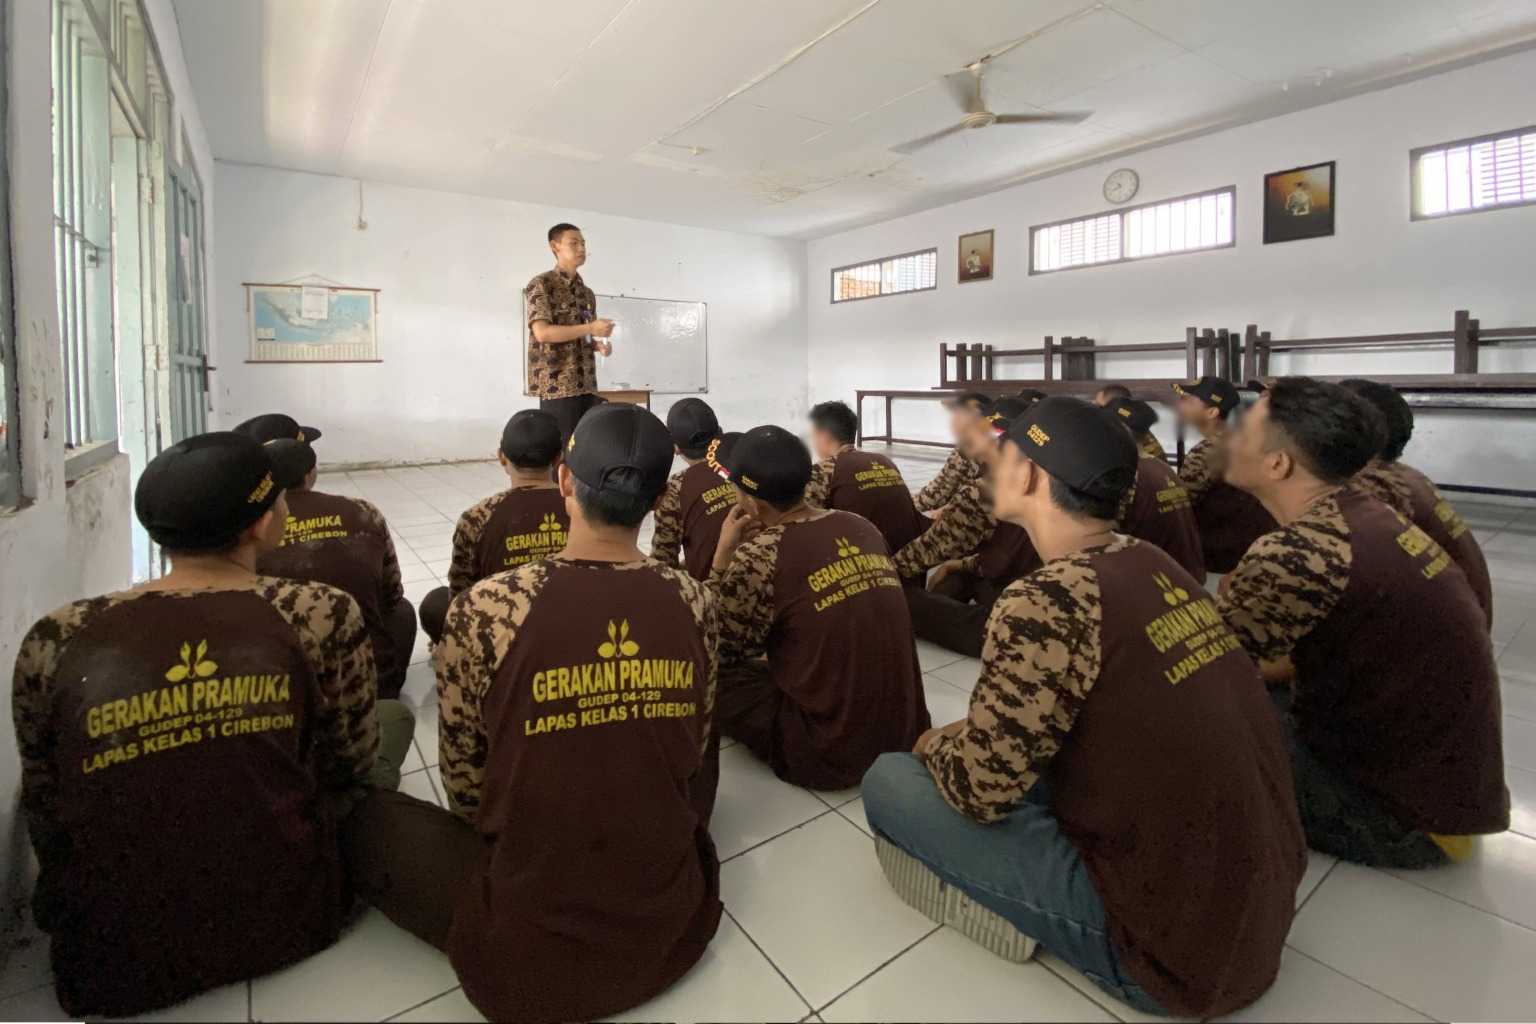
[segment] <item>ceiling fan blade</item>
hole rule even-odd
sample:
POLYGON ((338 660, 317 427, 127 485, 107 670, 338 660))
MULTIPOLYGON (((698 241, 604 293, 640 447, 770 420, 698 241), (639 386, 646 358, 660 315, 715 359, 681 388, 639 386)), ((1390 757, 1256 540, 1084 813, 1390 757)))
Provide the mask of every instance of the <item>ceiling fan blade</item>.
POLYGON ((891 151, 903 154, 910 154, 944 138, 964 130, 964 125, 956 124, 942 130, 890 147, 891 151))
POLYGON ((1063 123, 1073 124, 1080 123, 1090 117, 1093 112, 1081 111, 1075 112, 1054 112, 1003 114, 997 115, 995 124, 1063 123))
POLYGON ((942 81, 962 113, 970 113, 984 109, 981 100, 979 70, 967 69, 946 75, 942 81))

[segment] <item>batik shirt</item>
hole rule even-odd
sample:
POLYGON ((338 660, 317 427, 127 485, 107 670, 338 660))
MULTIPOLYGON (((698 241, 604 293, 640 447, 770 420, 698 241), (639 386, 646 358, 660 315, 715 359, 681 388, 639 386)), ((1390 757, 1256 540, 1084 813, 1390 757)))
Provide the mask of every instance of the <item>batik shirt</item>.
POLYGON ((556 267, 533 278, 526 287, 524 295, 528 325, 526 394, 542 399, 566 398, 594 392, 597 386, 595 356, 588 338, 584 336, 571 341, 551 344, 538 343, 533 337, 531 325, 540 319, 558 327, 589 323, 596 318, 596 297, 578 273, 568 276, 556 267))
POLYGON ((929 569, 951 559, 961 559, 976 552, 993 531, 997 522, 991 511, 991 502, 978 480, 964 486, 927 531, 903 547, 895 556, 896 567, 902 577, 908 579, 920 577, 929 569))

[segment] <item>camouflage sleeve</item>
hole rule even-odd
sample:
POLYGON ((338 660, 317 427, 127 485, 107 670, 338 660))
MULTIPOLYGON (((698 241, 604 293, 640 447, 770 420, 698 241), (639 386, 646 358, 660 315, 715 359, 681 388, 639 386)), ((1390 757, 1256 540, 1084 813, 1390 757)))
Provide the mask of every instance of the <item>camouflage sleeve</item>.
POLYGON ((1413 506, 1411 493, 1399 477, 1391 473, 1388 468, 1373 460, 1350 481, 1354 487, 1384 503, 1407 518, 1413 518, 1413 506))
POLYGON ((774 618, 773 585, 782 530, 774 527, 738 547, 728 568, 712 570, 707 583, 719 598, 720 630, 720 662, 728 664, 763 655, 774 618))
POLYGON ((937 475, 914 496, 914 503, 919 511, 926 512, 938 509, 949 503, 963 486, 972 480, 974 475, 970 461, 957 449, 951 452, 937 475))
POLYGON ((452 810, 473 822, 478 814, 488 750, 488 734, 482 715, 482 701, 551 570, 547 562, 538 561, 477 583, 451 604, 437 656, 440 776, 452 810))
POLYGON ((1219 480, 1218 461, 1215 457, 1214 445, 1209 441, 1202 441, 1187 452, 1178 471, 1179 478, 1193 499, 1197 499, 1211 488, 1219 480))
POLYGON ((680 500, 682 473, 676 473, 670 477, 654 508, 654 529, 651 552, 652 559, 666 566, 678 568, 682 542, 682 522, 680 500))
POLYGON ((13 675, 13 721, 22 768, 22 804, 34 849, 43 864, 56 864, 62 845, 68 841, 68 833, 58 818, 59 782, 54 757, 57 735, 52 709, 56 670, 68 643, 98 612, 114 603, 110 596, 72 603, 39 620, 26 635, 19 648, 13 675))
POLYGON ((457 522, 452 541, 451 559, 447 574, 447 582, 451 592, 455 595, 467 589, 477 581, 477 567, 476 548, 501 494, 481 502, 462 513, 457 522))
POLYGON ((394 543, 389 531, 386 519, 377 507, 370 502, 360 499, 355 499, 360 507, 364 518, 372 524, 382 537, 385 550, 380 592, 381 602, 380 607, 386 609, 392 607, 404 598, 401 569, 394 543))
POLYGON ((1143 455, 1166 462, 1166 454, 1159 440, 1148 431, 1138 439, 1138 447, 1143 455))
POLYGON ((804 499, 806 503, 819 508, 825 508, 829 499, 831 479, 835 470, 835 456, 824 459, 813 465, 809 482, 805 490, 804 499))
POLYGON ((1098 582, 1087 558, 1062 560, 1008 585, 991 614, 982 654, 983 670, 973 692, 965 724, 955 735, 935 734, 922 753, 942 795, 957 811, 978 822, 998 821, 1019 805, 1070 732, 1100 671, 1102 611, 1098 582))
POLYGON ((547 282, 544 275, 540 274, 532 279, 525 288, 524 295, 528 325, 541 320, 553 324, 554 317, 547 282))
POLYGON ((316 723, 318 775, 322 787, 336 794, 362 785, 376 762, 379 741, 376 711, 377 677, 373 649, 358 604, 349 594, 330 585, 267 577, 265 596, 296 631, 315 675, 318 688, 316 723))
POLYGON ((708 668, 700 697, 701 716, 700 721, 704 726, 700 740, 701 752, 707 750, 712 730, 718 676, 720 629, 720 601, 713 589, 706 584, 698 582, 685 572, 679 570, 670 575, 676 582, 697 623, 704 642, 708 660, 708 668))
POLYGON ((1256 540, 1230 575, 1223 582, 1223 590, 1216 605, 1251 657, 1258 661, 1274 660, 1289 654, 1293 647, 1333 611, 1348 585, 1352 556, 1348 530, 1335 502, 1328 498, 1323 506, 1284 528, 1270 532, 1256 540))
POLYGON ((959 495, 929 529, 902 548, 895 556, 896 569, 903 578, 919 577, 929 569, 950 559, 961 558, 974 552, 995 527, 996 523, 981 492, 979 484, 972 483, 962 489, 959 495))

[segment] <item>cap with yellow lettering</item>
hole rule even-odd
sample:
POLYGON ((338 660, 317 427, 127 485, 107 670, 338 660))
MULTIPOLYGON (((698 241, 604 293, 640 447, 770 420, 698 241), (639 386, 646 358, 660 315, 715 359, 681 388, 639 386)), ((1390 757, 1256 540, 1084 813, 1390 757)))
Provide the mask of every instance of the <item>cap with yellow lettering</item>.
POLYGON ((1120 398, 1115 398, 1103 407, 1113 414, 1134 433, 1139 435, 1148 432, 1159 419, 1157 412, 1151 405, 1141 400, 1120 398))
POLYGON ((673 457, 673 439, 660 419, 647 410, 631 404, 617 402, 596 406, 583 415, 569 441, 564 456, 565 463, 577 480, 596 491, 620 494, 652 501, 662 493, 670 473, 673 457))
POLYGON ((1139 451, 1115 413, 1075 398, 1057 396, 1043 399, 1010 426, 1005 439, 1015 444, 1038 466, 1073 489, 1094 497, 1118 499, 1135 480, 1139 451))
POLYGON ((803 495, 811 474, 811 458, 805 443, 798 437, 780 426, 766 425, 753 428, 734 441, 719 460, 729 474, 729 479, 744 493, 772 503, 781 503, 797 499, 803 495))
POLYGON ((253 438, 262 443, 278 439, 291 439, 311 443, 321 437, 321 431, 317 428, 301 425, 292 417, 282 413, 270 413, 253 417, 234 427, 233 431, 253 438))
POLYGON ((1226 379, 1214 376, 1204 376, 1185 384, 1175 383, 1171 385, 1173 392, 1182 397, 1191 397, 1199 400, 1207 406, 1216 408, 1224 416, 1240 404, 1240 398, 1236 386, 1226 379))
POLYGON ((230 432, 215 432, 191 437, 164 450, 147 465, 135 489, 135 514, 155 542, 168 550, 189 552, 217 550, 233 545, 241 533, 270 509, 284 490, 301 482, 314 463, 313 452, 306 443, 286 438, 263 445, 247 435, 230 432))

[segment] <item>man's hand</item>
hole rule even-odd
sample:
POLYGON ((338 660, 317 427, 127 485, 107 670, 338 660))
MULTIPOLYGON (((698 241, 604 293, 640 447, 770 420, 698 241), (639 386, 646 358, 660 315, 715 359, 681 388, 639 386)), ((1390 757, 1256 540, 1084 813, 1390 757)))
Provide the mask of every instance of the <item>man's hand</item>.
POLYGON ((587 325, 590 334, 599 338, 607 338, 611 336, 614 330, 615 324, 613 320, 609 319, 596 319, 587 325))
POLYGON ((712 565, 716 569, 724 569, 728 567, 737 549, 741 544, 761 531, 762 525, 739 505, 735 505, 728 512, 722 524, 712 565))
POLYGON ((932 591, 936 590, 943 580, 953 573, 961 570, 963 564, 961 560, 953 559, 941 563, 933 572, 927 582, 927 590, 932 591))
POLYGON ((594 338, 591 341, 591 347, 593 351, 604 356, 611 356, 612 352, 612 342, 594 338))

